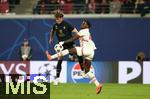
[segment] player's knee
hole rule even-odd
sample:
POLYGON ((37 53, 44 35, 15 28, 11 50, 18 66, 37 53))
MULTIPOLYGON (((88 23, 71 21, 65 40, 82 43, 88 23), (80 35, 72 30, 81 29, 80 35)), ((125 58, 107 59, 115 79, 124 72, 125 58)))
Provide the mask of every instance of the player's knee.
POLYGON ((88 73, 90 70, 90 66, 86 66, 85 69, 85 73, 88 73))

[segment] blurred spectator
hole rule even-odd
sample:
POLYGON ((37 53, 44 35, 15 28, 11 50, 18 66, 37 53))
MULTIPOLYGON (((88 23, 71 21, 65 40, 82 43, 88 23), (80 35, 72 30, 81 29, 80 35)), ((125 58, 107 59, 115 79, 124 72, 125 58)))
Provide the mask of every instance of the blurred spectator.
POLYGON ((73 6, 74 13, 84 13, 85 11, 86 6, 85 3, 86 5, 86 0, 73 0, 74 8, 73 6))
POLYGON ((59 4, 61 10, 63 6, 64 6, 66 2, 65 0, 57 0, 58 5, 59 4))
POLYGON ((145 1, 144 4, 143 11, 142 9, 141 15, 142 17, 146 15, 146 14, 150 12, 150 1, 148 0, 143 0, 145 1))
POLYGON ((109 5, 110 13, 119 13, 121 6, 121 2, 118 0, 114 0, 110 1, 109 5))
POLYGON ((72 0, 66 0, 63 5, 62 7, 62 11, 66 14, 71 14, 73 10, 73 4, 72 0))
MULTIPOLYGON (((137 13, 141 13, 141 16, 143 16, 147 13, 149 13, 150 7, 149 9, 150 4, 149 0, 39 0, 37 5, 38 6, 34 7, 33 12, 35 14, 42 14, 40 13, 47 14, 51 14, 55 11, 59 9, 63 11, 66 14, 77 13, 75 14, 82 13, 110 13, 133 13, 133 12, 137 13)), ((11 1, 13 0, 8 0, 11 1)))
POLYGON ((136 61, 139 61, 137 62, 142 63, 144 61, 149 61, 149 59, 145 54, 144 52, 139 52, 136 56, 136 61))
POLYGON ((95 13, 96 9, 96 4, 95 0, 89 0, 88 5, 88 12, 91 13, 95 13))
POLYGON ((109 4, 108 0, 102 0, 102 2, 100 4, 100 12, 103 13, 109 13, 109 4))
POLYGON ((121 13, 133 13, 134 7, 135 5, 133 0, 124 0, 122 5, 121 8, 121 13))
POLYGON ((64 0, 50 0, 49 7, 49 11, 52 11, 49 13, 52 13, 56 10, 60 8, 60 5, 64 3, 64 0))
POLYGON ((149 13, 150 7, 150 1, 148 0, 136 0, 135 5, 135 13, 140 13, 142 17, 145 16, 146 13, 149 13))
MULTIPOLYGON (((139 12, 141 14, 141 17, 145 16, 146 14, 150 12, 150 1, 149 0, 143 0, 144 1, 144 4, 141 3, 142 5, 141 5, 141 8, 139 7, 139 12)), ((138 9, 138 6, 137 6, 137 9, 138 9)), ((139 6, 140 6, 140 5, 139 6)))
POLYGON ((43 0, 41 2, 41 14, 46 14, 46 2, 47 1, 43 0))
POLYGON ((135 11, 133 12, 137 13, 141 13, 144 8, 144 2, 145 4, 144 0, 136 0, 135 5, 135 11))
POLYGON ((59 0, 39 0, 37 4, 33 9, 33 14, 51 14, 56 10, 60 8, 59 2, 61 1, 59 0))
POLYGON ((20 49, 21 53, 20 57, 22 58, 20 59, 24 61, 29 60, 27 61, 31 60, 32 57, 31 48, 29 44, 29 41, 26 39, 24 39, 23 44, 20 49))
POLYGON ((9 2, 8 4, 7 0, 0 0, 0 13, 5 14, 9 12, 9 2))

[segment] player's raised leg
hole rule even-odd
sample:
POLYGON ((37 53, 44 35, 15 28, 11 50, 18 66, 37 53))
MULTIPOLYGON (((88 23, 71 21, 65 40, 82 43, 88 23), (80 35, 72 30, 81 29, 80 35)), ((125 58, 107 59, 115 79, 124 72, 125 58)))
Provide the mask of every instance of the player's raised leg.
POLYGON ((96 94, 99 94, 101 91, 103 84, 100 84, 93 73, 93 72, 90 71, 91 64, 91 60, 89 60, 85 59, 84 66, 85 64, 84 68, 85 66, 85 72, 86 74, 92 81, 96 86, 96 94))
POLYGON ((64 56, 68 54, 69 54, 69 50, 67 49, 65 50, 64 50, 53 55, 49 54, 49 52, 47 51, 45 52, 48 59, 48 60, 52 60, 58 58, 62 56, 64 56))
MULTIPOLYGON (((45 52, 48 59, 48 60, 52 60, 66 55, 70 53, 77 54, 78 56, 77 51, 76 49, 79 47, 75 47, 75 48, 66 49, 62 51, 55 53, 57 54, 51 55, 50 55, 48 51, 45 52)), ((83 55, 78 55, 81 56, 83 55)))

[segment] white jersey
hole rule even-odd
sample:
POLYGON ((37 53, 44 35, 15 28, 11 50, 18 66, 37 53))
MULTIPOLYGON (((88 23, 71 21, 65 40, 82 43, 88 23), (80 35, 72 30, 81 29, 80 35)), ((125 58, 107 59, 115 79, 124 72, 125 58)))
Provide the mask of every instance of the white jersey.
POLYGON ((91 48, 95 50, 96 48, 94 43, 91 39, 91 35, 90 34, 89 29, 83 29, 79 31, 78 35, 81 36, 80 39, 80 46, 83 47, 87 47, 91 49, 91 48))
POLYGON ((83 56, 87 59, 92 60, 94 56, 94 51, 96 48, 94 43, 91 39, 91 35, 90 34, 89 29, 84 29, 80 30, 78 34, 80 37, 80 47, 75 47, 77 51, 77 55, 79 56, 83 56))

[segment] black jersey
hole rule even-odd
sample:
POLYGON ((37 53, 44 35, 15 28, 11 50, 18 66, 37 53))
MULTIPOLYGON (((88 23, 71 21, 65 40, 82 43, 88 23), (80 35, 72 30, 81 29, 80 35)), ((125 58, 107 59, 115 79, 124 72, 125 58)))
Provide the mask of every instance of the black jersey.
MULTIPOLYGON (((64 41, 70 39, 72 36, 72 31, 74 28, 74 26, 73 26, 67 22, 63 20, 61 24, 59 24, 55 23, 53 26, 53 31, 55 31, 58 41, 61 42, 59 41, 64 41)), ((69 42, 71 43, 64 44, 64 47, 67 48, 71 48, 73 46, 74 42, 69 42)))

